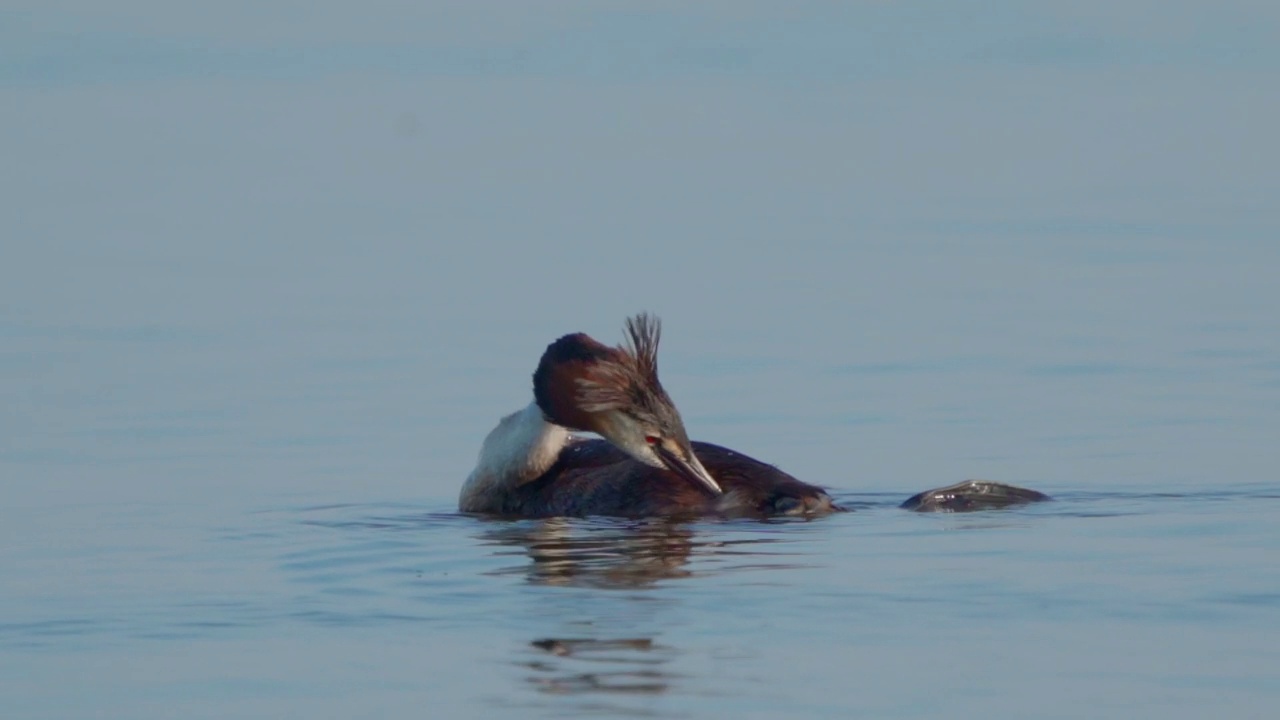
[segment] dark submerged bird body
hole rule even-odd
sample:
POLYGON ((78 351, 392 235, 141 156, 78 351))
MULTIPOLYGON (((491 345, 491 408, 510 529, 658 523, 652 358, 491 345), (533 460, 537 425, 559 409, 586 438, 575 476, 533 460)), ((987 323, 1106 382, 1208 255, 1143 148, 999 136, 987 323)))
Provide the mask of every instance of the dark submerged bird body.
POLYGON ((583 439, 567 444, 552 467, 538 479, 525 484, 506 496, 496 514, 524 517, 575 516, 600 515, 626 517, 713 515, 736 517, 814 514, 841 510, 821 488, 803 482, 773 466, 716 444, 692 441, 693 451, 724 492, 717 497, 677 474, 638 462, 605 440, 583 439))
POLYGON ((1051 500, 1048 495, 1034 490, 983 480, 967 480, 956 484, 919 493, 900 504, 900 508, 921 512, 964 512, 1000 508, 1051 500))

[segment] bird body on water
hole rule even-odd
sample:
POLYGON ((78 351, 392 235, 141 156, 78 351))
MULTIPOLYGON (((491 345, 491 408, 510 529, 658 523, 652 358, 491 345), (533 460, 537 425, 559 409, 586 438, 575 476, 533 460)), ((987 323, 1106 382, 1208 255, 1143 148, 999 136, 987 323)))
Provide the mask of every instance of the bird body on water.
MULTIPOLYGON (((657 367, 660 324, 656 318, 643 314, 627 319, 625 344, 611 348, 580 332, 563 336, 547 347, 533 376, 534 402, 503 418, 485 439, 476 466, 462 487, 459 504, 461 511, 515 517, 583 516, 730 516, 819 515, 841 510, 823 488, 802 482, 772 465, 715 444, 689 441, 680 414, 659 381, 657 367), (580 438, 573 431, 597 433, 602 439, 580 438)), ((994 483, 944 488, 953 506, 930 502, 930 493, 915 495, 913 509, 977 509, 983 498, 1048 499, 1036 493, 994 483), (980 501, 966 505, 953 502, 974 495, 980 501), (1029 495, 999 491, 1002 487, 1029 495)))

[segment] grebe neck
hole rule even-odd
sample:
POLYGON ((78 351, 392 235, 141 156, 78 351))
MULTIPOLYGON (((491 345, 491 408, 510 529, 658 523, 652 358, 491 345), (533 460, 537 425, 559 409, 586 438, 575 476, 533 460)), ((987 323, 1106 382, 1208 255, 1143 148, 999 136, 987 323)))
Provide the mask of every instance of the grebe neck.
POLYGON ((496 427, 486 436, 475 468, 463 486, 460 498, 460 509, 466 512, 491 512, 500 507, 502 497, 521 485, 536 479, 550 469, 572 436, 567 428, 548 422, 535 401, 524 408, 501 419, 496 427))

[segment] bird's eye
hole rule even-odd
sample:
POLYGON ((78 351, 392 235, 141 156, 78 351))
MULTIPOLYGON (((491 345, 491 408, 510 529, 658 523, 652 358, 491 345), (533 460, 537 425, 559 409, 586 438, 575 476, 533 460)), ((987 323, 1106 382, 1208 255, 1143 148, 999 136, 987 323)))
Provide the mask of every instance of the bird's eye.
POLYGON ((646 435, 645 439, 648 445, 653 446, 657 445, 660 441, 659 437, 652 435, 646 435))

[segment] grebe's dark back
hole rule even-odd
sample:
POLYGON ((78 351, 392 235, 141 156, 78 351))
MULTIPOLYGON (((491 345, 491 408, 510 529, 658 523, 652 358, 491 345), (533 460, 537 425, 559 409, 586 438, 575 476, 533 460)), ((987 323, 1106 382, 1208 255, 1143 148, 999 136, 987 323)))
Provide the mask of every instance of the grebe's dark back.
POLYGON ((630 517, 684 515, 811 515, 839 510, 823 489, 802 482, 775 467, 717 445, 689 441, 680 415, 659 381, 657 368, 660 322, 644 313, 626 321, 627 341, 620 347, 609 347, 581 333, 563 336, 548 346, 533 376, 534 402, 505 418, 485 439, 477 465, 465 483, 460 498, 461 511, 527 517, 604 515, 630 517), (595 432, 605 440, 575 438, 570 431, 595 432))

